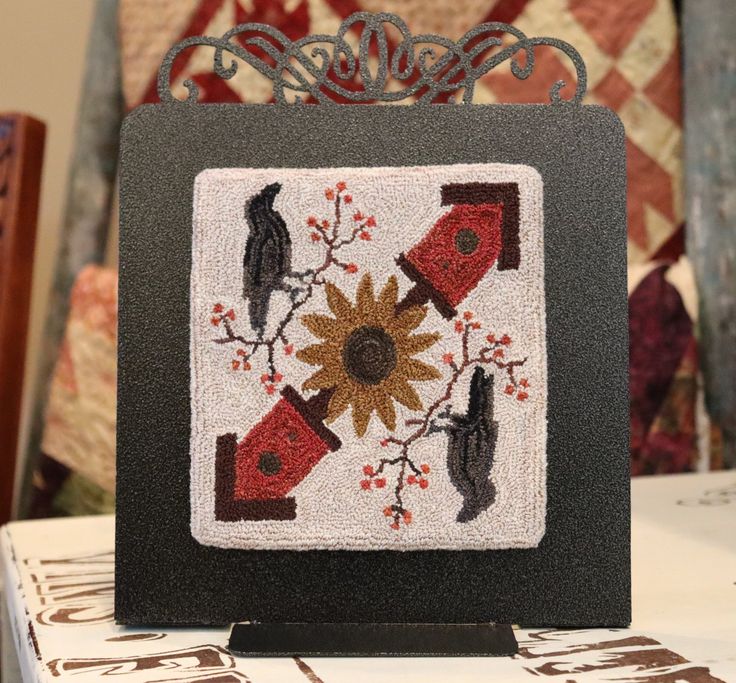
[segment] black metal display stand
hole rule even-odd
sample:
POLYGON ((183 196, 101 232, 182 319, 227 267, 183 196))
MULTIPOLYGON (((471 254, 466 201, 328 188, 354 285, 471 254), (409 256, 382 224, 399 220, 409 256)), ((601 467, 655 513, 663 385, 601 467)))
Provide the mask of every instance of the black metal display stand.
POLYGON ((456 42, 440 36, 414 36, 396 15, 359 13, 345 20, 336 36, 318 35, 292 41, 271 26, 244 24, 219 37, 189 37, 170 50, 158 74, 161 104, 141 107, 128 117, 122 133, 116 583, 116 621, 123 624, 234 624, 229 644, 232 653, 255 656, 308 655, 339 656, 508 656, 518 651, 512 627, 490 621, 540 625, 625 626, 630 621, 625 174, 623 128, 610 110, 580 104, 586 88, 585 64, 571 45, 553 38, 529 38, 512 26, 494 23, 476 27, 456 42), (546 532, 538 547, 522 550, 328 551, 233 550, 199 545, 190 532, 189 296, 193 182, 203 169, 422 165, 484 162, 525 163, 537 170, 544 181, 544 248, 549 379, 548 398, 546 532), (188 100, 179 102, 169 88, 173 61, 182 50, 205 45, 215 49, 214 72, 231 79, 242 60, 272 81, 274 105, 199 105, 197 85, 187 80, 188 100), (578 79, 572 99, 563 100, 561 80, 550 87, 550 105, 472 105, 475 82, 504 61, 519 80, 533 73, 535 47, 542 45, 563 51, 573 63, 578 79), (388 103, 411 99, 418 107, 340 107, 335 102, 388 103), (349 89, 339 82, 360 72, 362 90, 349 89), (164 372, 160 330, 177 330, 168 337, 164 372), (346 34, 358 31, 359 53, 354 55, 346 34), (401 39, 390 48, 387 29, 401 39), (389 75, 402 87, 385 88, 389 75), (398 615, 407 623, 388 623, 398 615))

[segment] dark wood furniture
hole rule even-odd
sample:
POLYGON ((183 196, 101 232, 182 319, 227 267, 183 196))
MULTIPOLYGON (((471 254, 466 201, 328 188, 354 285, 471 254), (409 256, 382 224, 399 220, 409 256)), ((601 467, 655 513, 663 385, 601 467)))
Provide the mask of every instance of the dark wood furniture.
POLYGON ((10 519, 19 430, 27 331, 29 312, 42 163, 45 137, 45 125, 32 117, 20 114, 0 114, 0 525, 10 519))

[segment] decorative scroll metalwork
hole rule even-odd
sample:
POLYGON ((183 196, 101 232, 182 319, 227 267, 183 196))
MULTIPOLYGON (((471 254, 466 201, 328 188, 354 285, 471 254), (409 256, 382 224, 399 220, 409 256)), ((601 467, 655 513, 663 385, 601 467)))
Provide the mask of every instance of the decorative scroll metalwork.
MULTIPOLYGON (((568 56, 575 68, 577 80, 575 93, 568 101, 559 94, 566 83, 560 80, 550 86, 549 95, 551 104, 579 104, 586 90, 586 69, 580 54, 567 42, 551 37, 529 37, 509 24, 490 22, 478 25, 456 41, 434 34, 412 35, 406 23, 395 14, 356 12, 344 20, 335 36, 315 34, 293 41, 277 29, 267 24, 247 23, 236 26, 221 37, 193 36, 181 41, 169 50, 162 63, 158 78, 158 94, 163 103, 182 102, 171 93, 171 70, 177 54, 197 46, 214 47, 214 73, 224 79, 231 79, 238 71, 238 59, 248 64, 273 82, 273 98, 277 104, 288 104, 287 93, 291 94, 294 103, 311 102, 325 104, 340 102, 396 102, 407 99, 419 104, 453 101, 453 95, 461 95, 463 103, 472 103, 475 83, 498 65, 509 61, 511 73, 520 80, 528 79, 534 68, 536 46, 551 46, 568 56), (224 52, 234 55, 227 66, 224 60, 224 52), (351 45, 356 39, 359 45, 357 58, 351 45), (392 80, 404 87, 396 89, 392 80), (356 82, 362 89, 356 91, 356 82)), ((183 102, 196 104, 200 90, 192 80, 184 80, 189 95, 183 102)))

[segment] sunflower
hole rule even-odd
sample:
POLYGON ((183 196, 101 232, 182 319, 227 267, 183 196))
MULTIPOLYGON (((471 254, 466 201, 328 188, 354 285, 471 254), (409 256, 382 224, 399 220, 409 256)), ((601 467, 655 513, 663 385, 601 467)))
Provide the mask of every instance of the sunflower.
POLYGON ((419 395, 408 382, 434 380, 441 376, 437 369, 411 357, 429 348, 441 337, 438 333, 410 334, 426 317, 426 307, 412 306, 397 312, 398 286, 396 277, 389 278, 377 298, 374 294, 371 275, 365 274, 358 285, 355 306, 335 284, 326 283, 327 304, 335 317, 314 313, 303 316, 301 320, 305 327, 322 341, 298 351, 297 358, 310 365, 321 366, 303 385, 304 390, 332 390, 327 411, 327 422, 333 421, 351 405, 354 429, 358 436, 364 436, 373 411, 391 432, 396 428, 396 413, 394 399, 414 412, 423 409, 419 395))

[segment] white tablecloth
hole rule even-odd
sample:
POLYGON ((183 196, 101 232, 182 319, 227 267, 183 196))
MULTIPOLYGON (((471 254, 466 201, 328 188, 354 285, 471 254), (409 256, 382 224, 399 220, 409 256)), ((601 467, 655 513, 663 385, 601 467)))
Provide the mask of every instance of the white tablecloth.
POLYGON ((194 629, 128 628, 113 624, 113 577, 114 518, 107 516, 11 523, 0 531, 4 586, 3 683, 12 683, 14 669, 19 668, 24 681, 86 681, 105 675, 124 675, 123 683, 157 681, 287 683, 379 683, 385 681, 464 683, 499 681, 577 682, 598 681, 673 683, 736 682, 736 472, 642 478, 632 481, 633 619, 631 629, 594 629, 570 631, 532 629, 516 631, 521 653, 513 658, 238 659, 225 650, 229 629, 194 629))

